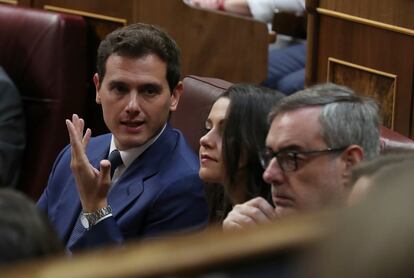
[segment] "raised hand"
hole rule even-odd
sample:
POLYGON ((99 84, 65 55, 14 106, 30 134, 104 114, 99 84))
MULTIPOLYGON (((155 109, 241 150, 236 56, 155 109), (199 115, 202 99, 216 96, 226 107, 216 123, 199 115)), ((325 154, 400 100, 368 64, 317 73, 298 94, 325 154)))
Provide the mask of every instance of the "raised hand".
POLYGON ((261 197, 257 197, 242 204, 238 204, 232 209, 223 222, 223 228, 225 231, 232 230, 242 229, 246 227, 255 226, 262 223, 267 223, 271 221, 276 218, 276 214, 274 209, 266 200, 261 197))
POLYGON ((86 212, 92 212, 107 206, 107 195, 111 184, 110 173, 110 163, 107 159, 100 162, 100 170, 93 167, 90 163, 86 155, 86 148, 89 142, 91 135, 91 131, 89 127, 83 135, 84 125, 84 120, 74 113, 71 121, 66 119, 66 125, 69 133, 71 148, 72 146, 71 157, 71 169, 75 178, 83 210, 86 212))

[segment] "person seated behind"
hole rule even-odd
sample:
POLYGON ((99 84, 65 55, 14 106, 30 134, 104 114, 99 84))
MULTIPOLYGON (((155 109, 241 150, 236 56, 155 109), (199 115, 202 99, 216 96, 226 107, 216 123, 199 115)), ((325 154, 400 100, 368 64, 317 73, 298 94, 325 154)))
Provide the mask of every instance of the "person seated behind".
POLYGON ((221 10, 244 15, 251 16, 259 20, 266 22, 271 22, 273 17, 274 12, 283 11, 295 13, 299 15, 305 11, 305 0, 185 0, 183 1, 191 5, 198 6, 203 8, 221 10))
POLYGON ((18 183, 25 145, 25 130, 23 109, 19 92, 12 81, 2 67, 0 66, 0 139, 0 187, 10 187, 15 188, 18 183))
POLYGON ((271 126, 266 139, 266 148, 261 154, 262 161, 265 168, 263 179, 271 185, 273 203, 275 208, 264 199, 259 196, 240 205, 236 205, 223 222, 224 230, 238 229, 259 224, 300 211, 314 210, 346 201, 349 191, 348 177, 352 167, 364 159, 371 159, 379 153, 380 141, 378 107, 373 100, 356 95, 348 88, 332 84, 323 84, 314 86, 282 99, 273 109, 270 114, 271 126))
POLYGON ((412 200, 414 189, 412 182, 414 178, 414 161, 412 156, 411 159, 405 159, 399 162, 395 161, 379 169, 370 179, 373 185, 373 189, 364 201, 350 208, 345 209, 334 215, 334 221, 330 226, 327 237, 318 243, 306 259, 301 272, 297 277, 316 277, 320 278, 331 277, 354 277, 358 278, 373 277, 413 277, 414 271, 411 254, 414 249, 414 220, 413 216, 414 204, 412 200))
POLYGON ((372 160, 361 163, 357 165, 352 169, 350 177, 350 183, 352 187, 351 191, 348 197, 348 205, 354 205, 366 198, 369 193, 375 186, 373 182, 373 178, 380 170, 396 164, 401 163, 407 161, 414 161, 414 153, 412 149, 406 149, 405 153, 393 153, 379 156, 372 160))
POLYGON ((133 24, 111 32, 101 43, 98 50, 97 65, 97 72, 93 77, 96 88, 96 102, 102 106, 104 120, 111 133, 92 138, 90 128, 83 135, 84 121, 76 115, 66 122, 71 142, 59 155, 53 167, 48 184, 38 203, 39 207, 48 214, 49 218, 69 250, 90 248, 112 243, 121 244, 127 239, 133 239, 164 236, 170 233, 198 229, 207 225, 208 215, 207 205, 204 195, 203 184, 198 176, 199 160, 180 132, 172 128, 168 123, 170 113, 176 110, 183 88, 180 78, 180 56, 178 46, 166 33, 151 25, 143 24, 133 24))
MULTIPOLYGON (((284 96, 280 93, 266 88, 250 85, 240 84, 231 86, 214 103, 206 121, 206 128, 207 132, 200 140, 200 165, 199 176, 206 182, 223 184, 225 189, 225 193, 233 206, 258 196, 270 200, 270 186, 263 181, 262 176, 263 172, 257 152, 264 147, 265 138, 269 127, 267 115, 272 107, 284 96)), ((224 210, 229 209, 225 206, 224 210)))
POLYGON ((0 189, 0 257, 0 264, 4 265, 9 263, 44 257, 56 254, 63 254, 63 246, 48 220, 46 216, 38 210, 34 203, 20 192, 10 189, 0 189))
MULTIPOLYGON (((291 40, 286 47, 270 49, 268 61, 268 74, 267 79, 262 82, 261 85, 278 90, 286 95, 289 95, 304 88, 305 76, 306 48, 306 43, 291 40)), ((305 13, 305 0, 188 0, 186 2, 192 5, 210 9, 216 9, 243 15, 251 16, 258 20, 271 24, 275 12, 286 12, 293 13, 297 15, 301 15, 305 13)))

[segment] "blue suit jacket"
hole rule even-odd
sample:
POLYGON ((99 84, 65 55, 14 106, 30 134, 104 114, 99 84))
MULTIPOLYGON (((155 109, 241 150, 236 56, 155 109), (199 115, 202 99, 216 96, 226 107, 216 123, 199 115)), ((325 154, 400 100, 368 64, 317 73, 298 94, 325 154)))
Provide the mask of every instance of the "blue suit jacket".
MULTIPOLYGON (((71 246, 67 246, 69 250, 93 247, 110 243, 122 243, 125 239, 160 236, 167 233, 201 228, 207 224, 208 212, 202 182, 198 176, 199 163, 195 154, 187 144, 182 134, 168 125, 160 136, 140 157, 134 161, 113 186, 108 196, 108 203, 112 206, 113 216, 105 219, 83 233, 79 240, 71 246)), ((69 144, 59 155, 54 165, 46 188, 39 200, 38 206, 45 211, 62 240, 67 243, 81 211, 81 205, 74 178, 70 169, 71 149, 69 144)), ((111 133, 90 139, 86 152, 91 164, 98 169, 100 161, 106 158, 109 151, 111 133)))

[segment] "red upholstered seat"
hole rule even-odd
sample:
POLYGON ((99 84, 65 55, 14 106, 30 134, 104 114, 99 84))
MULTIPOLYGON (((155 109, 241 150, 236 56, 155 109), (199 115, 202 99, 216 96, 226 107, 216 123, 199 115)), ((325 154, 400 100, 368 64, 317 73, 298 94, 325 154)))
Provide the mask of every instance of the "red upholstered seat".
MULTIPOLYGON (((197 76, 188 76, 183 79, 184 87, 184 92, 179 104, 177 111, 173 115, 171 121, 172 125, 182 131, 193 148, 198 154, 199 140, 204 133, 204 124, 212 105, 218 96, 231 85, 231 83, 220 79, 199 77, 197 76)), ((382 153, 403 151, 409 149, 414 149, 414 141, 398 133, 384 127, 381 127, 381 151, 382 153)))
POLYGON ((86 26, 82 17, 53 13, 40 10, 28 9, 7 5, 0 5, 0 63, 15 83, 22 96, 26 120, 27 144, 25 152, 23 168, 19 184, 19 188, 35 199, 40 195, 46 183, 53 163, 58 153, 68 142, 68 137, 64 120, 73 113, 83 114, 86 108, 86 26))
POLYGON ((414 152, 414 141, 411 139, 402 135, 383 126, 381 128, 381 152, 383 153, 396 152, 403 152, 409 150, 413 150, 414 152))

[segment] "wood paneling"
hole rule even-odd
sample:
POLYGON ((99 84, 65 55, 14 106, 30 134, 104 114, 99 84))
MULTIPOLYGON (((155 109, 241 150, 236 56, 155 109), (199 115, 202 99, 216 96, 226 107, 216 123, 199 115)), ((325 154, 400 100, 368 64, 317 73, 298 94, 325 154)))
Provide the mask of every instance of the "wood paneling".
POLYGON ((190 8, 181 2, 178 6, 175 1, 155 0, 150 1, 136 1, 137 5, 134 10, 134 18, 140 21, 159 25, 165 28, 177 41, 182 48, 183 56, 183 74, 195 74, 201 76, 217 77, 228 76, 223 79, 235 82, 259 82, 265 78, 266 73, 261 66, 267 64, 267 44, 268 32, 263 23, 246 18, 220 13, 214 13, 210 11, 190 8), (167 11, 178 16, 166 16, 167 11))
POLYGON ((375 97, 381 106, 381 112, 384 118, 384 124, 405 135, 413 137, 413 121, 414 67, 414 35, 414 30, 408 29, 414 22, 412 1, 397 0, 389 1, 360 1, 352 0, 346 1, 338 0, 324 1, 314 1, 315 6, 308 6, 309 11, 308 20, 308 56, 306 74, 306 84, 310 85, 315 83, 324 82, 330 79, 350 87, 363 94, 375 97), (329 59, 334 59, 345 62, 331 71, 328 76, 329 59), (409 17, 407 13, 400 10, 412 9, 409 17), (355 16, 367 16, 364 18, 355 18, 355 16), (390 79, 386 75, 396 77, 390 79), (348 65, 357 65, 352 68, 348 65), (406 17, 396 19, 400 16, 406 17), (383 75, 377 73, 387 73, 383 75), (399 24, 394 26, 390 24, 399 24))
POLYGON ((334 11, 338 11, 343 13, 377 21, 407 28, 414 29, 414 22, 413 18, 414 12, 414 1, 410 0, 362 0, 358 1, 342 0, 320 0, 319 7, 334 11))
MULTIPOLYGON (((125 19, 128 24, 135 22, 143 22, 158 25, 165 29, 178 43, 182 51, 182 72, 183 76, 191 74, 202 76, 216 77, 233 82, 262 82, 267 76, 268 41, 269 37, 266 24, 247 17, 232 15, 218 11, 205 10, 191 7, 184 4, 182 0, 126 0, 122 1, 108 0, 32 0, 37 8, 49 7, 66 9, 66 12, 78 14, 86 13, 86 18, 98 18, 102 20, 104 16, 125 19)), ((95 26, 103 28, 104 22, 95 26)), ((102 33, 98 37, 103 38, 102 33)))
POLYGON ((0 4, 18 5, 16 4, 18 4, 18 1, 16 0, 0 0, 0 4))
POLYGON ((340 60, 329 58, 328 63, 328 76, 327 80, 336 84, 349 86, 362 95, 370 97, 377 100, 380 108, 383 125, 391 129, 394 127, 394 115, 395 99, 397 83, 397 76, 367 68, 355 64, 351 64, 340 60))
POLYGON ((101 15, 119 18, 123 18, 130 22, 132 21, 132 14, 131 14, 133 7, 133 0, 124 0, 120 1, 108 0, 32 0, 35 7, 42 8, 47 5, 64 8, 71 9, 75 12, 78 11, 83 11, 88 12, 92 14, 101 15))

